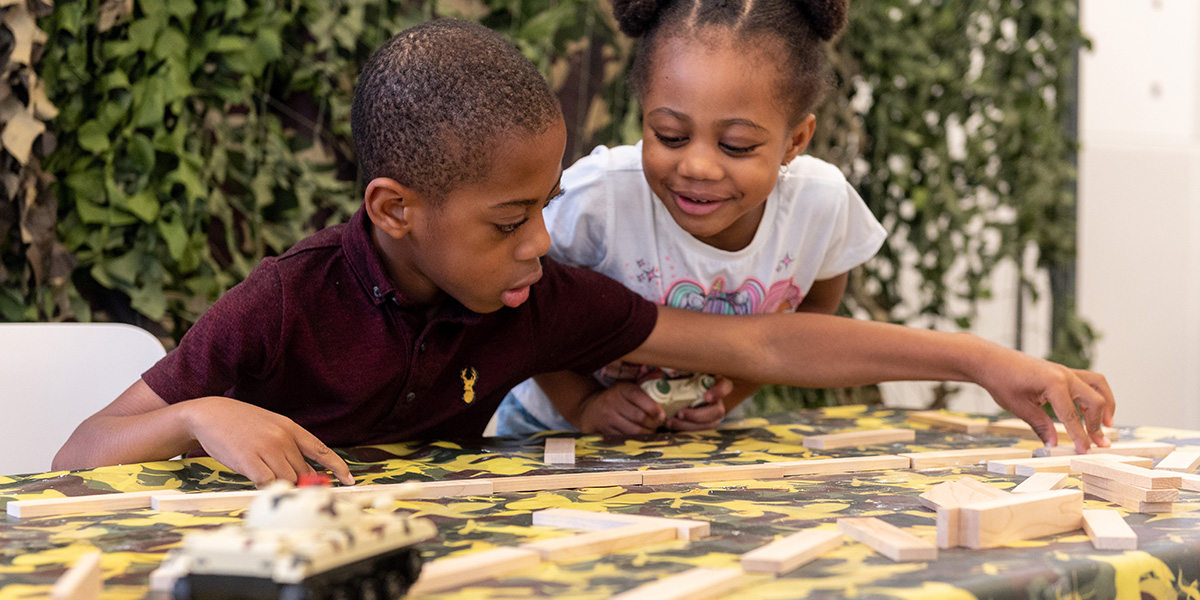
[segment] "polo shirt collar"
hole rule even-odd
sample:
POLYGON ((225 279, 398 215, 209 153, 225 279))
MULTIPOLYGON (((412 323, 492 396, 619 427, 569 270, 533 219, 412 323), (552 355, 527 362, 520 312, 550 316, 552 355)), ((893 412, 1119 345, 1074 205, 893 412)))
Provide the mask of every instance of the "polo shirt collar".
MULTIPOLYGON (((365 208, 360 206, 349 221, 346 234, 342 238, 343 251, 351 267, 356 274, 366 294, 377 307, 390 303, 394 304, 405 310, 415 311, 420 309, 413 302, 404 297, 395 287, 384 269, 378 253, 372 244, 369 229, 373 225, 366 214, 365 208)), ((471 311, 453 298, 448 298, 435 309, 432 320, 445 320, 461 322, 469 324, 480 320, 482 315, 471 311)))

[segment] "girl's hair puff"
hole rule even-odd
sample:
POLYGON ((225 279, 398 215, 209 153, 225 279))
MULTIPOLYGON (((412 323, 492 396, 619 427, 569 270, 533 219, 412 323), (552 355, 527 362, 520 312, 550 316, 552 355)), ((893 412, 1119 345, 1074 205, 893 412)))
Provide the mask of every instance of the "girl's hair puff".
POLYGON ((660 41, 676 37, 688 37, 703 40, 698 34, 706 27, 723 27, 749 44, 766 49, 780 48, 784 54, 780 62, 781 82, 780 97, 793 107, 793 121, 797 122, 813 110, 832 86, 832 76, 821 43, 830 40, 844 28, 847 22, 848 0, 612 0, 614 15, 622 32, 631 37, 642 38, 641 46, 630 73, 630 80, 636 94, 642 98, 660 41))

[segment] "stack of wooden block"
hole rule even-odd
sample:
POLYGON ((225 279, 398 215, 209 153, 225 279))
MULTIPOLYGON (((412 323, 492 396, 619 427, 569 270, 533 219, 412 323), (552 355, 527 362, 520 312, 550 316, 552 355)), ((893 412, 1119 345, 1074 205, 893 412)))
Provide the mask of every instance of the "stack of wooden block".
POLYGON ((1178 500, 1182 479, 1178 473, 1166 470, 1158 470, 1101 460, 1085 456, 1071 459, 1071 469, 1082 474, 1082 488, 1084 492, 1119 505, 1131 511, 1142 513, 1165 513, 1173 511, 1173 503, 1178 500))
POLYGON ((973 549, 989 548, 1017 541, 1071 531, 1082 526, 1083 493, 1076 490, 1058 490, 1013 494, 969 477, 940 484, 922 494, 919 499, 925 506, 937 511, 938 546, 943 549, 961 546, 973 549))

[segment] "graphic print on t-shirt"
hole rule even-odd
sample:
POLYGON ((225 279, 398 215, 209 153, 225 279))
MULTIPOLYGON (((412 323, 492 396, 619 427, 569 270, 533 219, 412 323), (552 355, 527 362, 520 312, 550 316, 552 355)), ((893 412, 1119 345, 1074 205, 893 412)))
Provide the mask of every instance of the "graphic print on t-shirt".
POLYGON ((463 395, 462 399, 465 404, 470 404, 474 401, 475 397, 474 385, 478 377, 478 373, 474 367, 466 367, 461 370, 460 375, 463 385, 463 395))

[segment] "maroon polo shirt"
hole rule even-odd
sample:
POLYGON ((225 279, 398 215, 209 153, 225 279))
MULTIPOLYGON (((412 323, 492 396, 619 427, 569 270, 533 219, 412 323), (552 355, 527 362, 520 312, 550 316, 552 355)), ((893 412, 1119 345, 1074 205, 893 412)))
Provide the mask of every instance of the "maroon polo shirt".
POLYGON ((561 370, 593 370, 632 351, 647 338, 656 321, 656 307, 607 277, 543 259, 543 278, 532 287, 528 301, 520 306, 478 315, 450 298, 432 311, 411 305, 393 287, 368 236, 369 221, 361 208, 347 224, 328 228, 299 243, 279 258, 266 258, 244 281, 227 292, 193 325, 176 348, 143 375, 143 380, 169 404, 212 395, 232 397, 289 417, 332 447, 395 442, 415 438, 448 438, 480 435, 503 396, 516 384, 538 373, 561 370))

